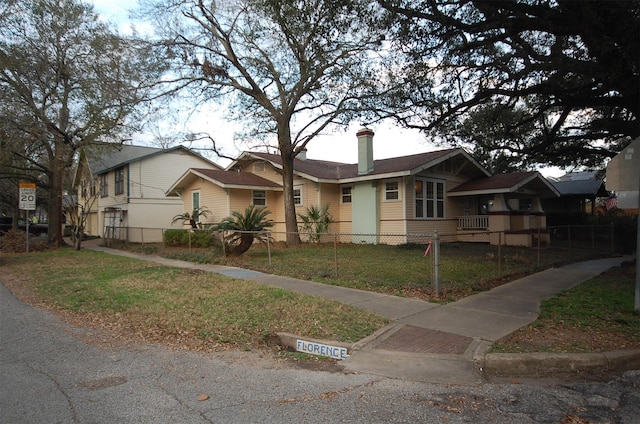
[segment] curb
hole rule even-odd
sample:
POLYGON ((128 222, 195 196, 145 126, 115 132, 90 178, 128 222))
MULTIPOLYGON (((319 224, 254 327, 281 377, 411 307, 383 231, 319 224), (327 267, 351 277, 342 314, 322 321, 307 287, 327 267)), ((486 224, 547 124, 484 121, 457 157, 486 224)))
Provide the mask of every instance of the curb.
MULTIPOLYGON (((289 333, 283 332, 276 333, 278 337, 280 342, 279 344, 284 347, 291 351, 297 351, 297 344, 298 340, 303 340, 307 342, 311 342, 326 345, 338 347, 347 349, 347 353, 350 355, 353 349, 353 344, 320 339, 316 339, 308 337, 301 337, 297 335, 289 333)), ((324 356, 330 357, 327 355, 319 355, 324 356)))
POLYGON ((550 377, 565 374, 577 374, 593 372, 601 372, 624 371, 636 369, 640 369, 640 350, 622 350, 598 353, 503 353, 487 354, 477 362, 485 374, 498 377, 550 377))

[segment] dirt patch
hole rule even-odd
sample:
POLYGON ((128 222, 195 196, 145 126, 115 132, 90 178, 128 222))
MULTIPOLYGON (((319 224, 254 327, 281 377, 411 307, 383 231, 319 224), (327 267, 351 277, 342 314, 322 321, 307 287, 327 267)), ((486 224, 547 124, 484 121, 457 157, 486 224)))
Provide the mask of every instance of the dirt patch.
POLYGON ((602 352, 629 349, 640 349, 640 342, 622 334, 608 331, 593 331, 569 325, 560 325, 547 320, 539 320, 536 327, 525 327, 497 341, 497 343, 509 345, 513 350, 527 352, 602 352))

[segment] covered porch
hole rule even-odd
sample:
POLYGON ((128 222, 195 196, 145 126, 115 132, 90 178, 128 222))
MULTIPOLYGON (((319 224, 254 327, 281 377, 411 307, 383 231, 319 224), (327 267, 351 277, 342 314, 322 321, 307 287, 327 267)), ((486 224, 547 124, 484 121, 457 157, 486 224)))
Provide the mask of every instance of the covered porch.
POLYGON ((487 242, 494 245, 533 246, 539 244, 548 245, 550 241, 546 228, 546 214, 542 208, 541 198, 559 196, 557 190, 537 172, 526 172, 496 175, 462 184, 449 192, 448 197, 459 198, 464 205, 464 214, 457 217, 457 240, 467 242, 487 242))

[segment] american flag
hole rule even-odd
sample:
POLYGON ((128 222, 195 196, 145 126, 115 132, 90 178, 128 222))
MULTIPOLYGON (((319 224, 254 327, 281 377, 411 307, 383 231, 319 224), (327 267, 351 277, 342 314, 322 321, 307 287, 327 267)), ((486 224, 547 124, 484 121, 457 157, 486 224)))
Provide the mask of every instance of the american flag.
POLYGON ((607 199, 606 199, 604 203, 607 210, 618 207, 617 206, 617 197, 611 197, 607 199))

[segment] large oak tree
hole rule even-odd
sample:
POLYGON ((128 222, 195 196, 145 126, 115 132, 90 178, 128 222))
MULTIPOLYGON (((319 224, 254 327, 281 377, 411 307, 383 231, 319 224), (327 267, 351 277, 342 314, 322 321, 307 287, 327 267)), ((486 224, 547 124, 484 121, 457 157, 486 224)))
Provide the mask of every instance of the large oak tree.
POLYGON ((380 8, 368 1, 355 0, 307 0, 291 1, 269 0, 206 1, 196 0, 164 0, 155 2, 155 14, 150 15, 162 30, 166 45, 172 48, 176 56, 175 69, 176 75, 189 83, 197 96, 193 101, 210 101, 229 106, 231 119, 239 120, 246 130, 245 135, 254 140, 274 140, 282 159, 287 244, 294 245, 299 243, 293 192, 293 160, 315 136, 337 125, 346 125, 355 117, 371 108, 382 85, 387 85, 378 51, 384 46, 382 26, 375 24, 380 8))
POLYGON ((379 0, 395 21, 395 38, 407 61, 403 71, 407 88, 395 98, 399 120, 409 127, 417 127, 453 143, 469 143, 479 149, 499 169, 547 164, 565 166, 583 165, 600 166, 604 158, 613 156, 629 139, 640 135, 639 115, 640 111, 640 2, 636 0, 601 1, 545 0, 379 0))
POLYGON ((49 243, 55 245, 61 244, 62 199, 64 178, 78 149, 85 145, 101 141, 118 143, 133 131, 138 130, 143 108, 157 93, 156 88, 163 71, 162 56, 157 54, 149 43, 120 35, 98 19, 91 6, 74 0, 13 0, 5 4, 0 12, 0 100, 3 104, 0 110, 0 136, 3 147, 9 150, 11 159, 3 162, 3 177, 32 180, 49 193, 49 243))

